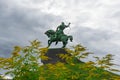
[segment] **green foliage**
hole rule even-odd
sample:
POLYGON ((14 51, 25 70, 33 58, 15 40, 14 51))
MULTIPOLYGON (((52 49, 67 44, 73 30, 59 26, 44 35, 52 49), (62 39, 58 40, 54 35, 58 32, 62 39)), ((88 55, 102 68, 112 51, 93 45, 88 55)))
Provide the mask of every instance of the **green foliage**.
POLYGON ((109 54, 104 57, 100 59, 99 57, 95 57, 96 61, 96 62, 89 61, 85 63, 80 61, 82 59, 87 57, 90 53, 86 51, 86 48, 81 45, 72 46, 72 49, 70 49, 66 48, 67 54, 62 54, 58 55, 60 58, 65 60, 66 62, 67 63, 58 62, 55 64, 47 64, 41 65, 40 60, 40 59, 45 60, 49 60, 49 58, 44 54, 46 53, 48 49, 47 48, 43 48, 41 47, 41 43, 37 40, 33 40, 35 41, 30 42, 30 46, 23 47, 15 46, 13 52, 12 51, 12 56, 8 58, 0 58, 0 68, 2 68, 8 70, 10 70, 5 74, 9 74, 13 76, 13 80, 120 80, 120 76, 118 75, 116 75, 105 70, 109 70, 118 71, 109 67, 115 64, 111 63, 112 57, 112 56, 113 55, 109 54))
POLYGON ((0 79, 4 79, 3 78, 0 74, 0 79))
POLYGON ((0 80, 6 80, 5 76, 0 74, 0 80))
POLYGON ((37 40, 33 40, 35 41, 30 42, 31 44, 32 45, 28 46, 22 48, 18 46, 15 46, 13 51, 12 53, 12 57, 8 58, 0 58, 2 60, 0 60, 2 64, 0 66, 5 69, 6 69, 10 70, 5 74, 9 74, 13 76, 13 79, 18 80, 38 80, 40 75, 39 73, 39 69, 41 65, 40 64, 40 58, 44 59, 45 60, 49 59, 44 55, 46 53, 47 49, 48 48, 40 48, 40 42, 37 40))
POLYGON ((68 63, 75 63, 79 61, 77 60, 81 61, 79 60, 86 58, 89 54, 93 54, 91 53, 86 51, 86 48, 79 44, 80 45, 72 46, 72 49, 67 49, 69 48, 64 49, 67 51, 67 54, 61 54, 58 56, 62 59, 63 59, 68 63))
POLYGON ((96 61, 95 65, 100 68, 107 70, 114 71, 118 71, 119 73, 119 70, 111 68, 111 66, 115 65, 117 64, 112 63, 113 57, 115 55, 109 54, 105 55, 107 56, 101 58, 101 59, 98 57, 93 57, 97 60, 96 61))

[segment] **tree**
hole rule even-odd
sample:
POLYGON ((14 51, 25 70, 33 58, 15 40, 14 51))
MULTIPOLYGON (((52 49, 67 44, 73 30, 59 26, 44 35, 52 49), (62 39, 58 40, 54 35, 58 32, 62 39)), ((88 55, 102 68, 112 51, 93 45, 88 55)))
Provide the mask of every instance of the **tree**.
MULTIPOLYGON (((44 60, 49 60, 49 58, 44 54, 47 52, 48 48, 45 48, 41 47, 41 42, 37 40, 33 40, 35 41, 30 42, 30 46, 21 47, 19 46, 15 46, 13 52, 12 51, 12 56, 8 58, 0 58, 0 68, 2 68, 8 70, 6 73, 6 75, 9 74, 13 77, 13 80, 97 80, 95 79, 102 80, 108 80, 106 79, 115 80, 120 80, 120 76, 109 72, 104 70, 105 68, 101 68, 104 67, 107 65, 109 67, 114 64, 111 63, 112 56, 109 54, 104 57, 101 59, 98 57, 94 57, 98 60, 95 62, 91 62, 93 61, 85 62, 87 63, 81 61, 82 58, 86 58, 91 53, 86 51, 86 48, 81 45, 72 46, 72 49, 70 49, 66 48, 67 54, 62 54, 58 55, 60 58, 65 60, 66 62, 67 63, 58 62, 55 64, 44 64, 42 65, 40 61, 41 59, 44 60), (97 64, 98 66, 98 67, 96 66, 97 64)), ((110 67, 109 69, 111 69, 110 67)))
POLYGON ((19 80, 38 80, 40 75, 39 73, 39 69, 41 65, 40 60, 40 58, 45 60, 48 59, 45 55, 44 57, 44 54, 47 50, 47 48, 40 48, 40 42, 37 40, 33 40, 35 41, 30 42, 31 44, 32 45, 28 46, 22 48, 18 46, 15 46, 13 51, 12 53, 12 57, 8 58, 0 58, 1 60, 2 65, 1 63, 0 66, 5 69, 10 70, 5 74, 9 74, 14 78, 12 79, 19 80))

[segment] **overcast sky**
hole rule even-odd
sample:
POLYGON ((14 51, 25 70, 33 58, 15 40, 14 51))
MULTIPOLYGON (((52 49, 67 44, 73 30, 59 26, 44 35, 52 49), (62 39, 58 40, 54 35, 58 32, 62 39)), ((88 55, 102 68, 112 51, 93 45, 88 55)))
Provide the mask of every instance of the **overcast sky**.
MULTIPOLYGON (((58 25, 63 21, 67 24, 71 22, 70 28, 66 29, 65 32, 66 34, 73 35, 74 39, 72 43, 70 41, 68 45, 69 46, 70 46, 74 44, 78 44, 80 43, 92 52, 94 52, 94 55, 99 56, 103 56, 109 53, 113 54, 115 59, 114 62, 118 64, 120 64, 120 0, 0 0, 0 57, 9 57, 11 52, 13 48, 13 46, 17 45, 24 46, 29 44, 29 41, 36 39, 40 40, 42 42, 43 46, 47 46, 47 42, 48 38, 47 37, 44 33, 46 30, 51 29, 55 30, 58 25)), ((61 43, 58 44, 61 45, 61 43)), ((55 47, 57 46, 52 46, 55 47)))

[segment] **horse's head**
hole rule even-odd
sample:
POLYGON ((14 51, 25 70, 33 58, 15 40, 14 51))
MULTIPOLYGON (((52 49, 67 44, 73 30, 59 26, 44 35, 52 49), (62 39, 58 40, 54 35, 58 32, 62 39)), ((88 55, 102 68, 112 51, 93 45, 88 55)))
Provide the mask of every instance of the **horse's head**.
POLYGON ((47 30, 45 33, 49 38, 50 36, 50 35, 47 30))
POLYGON ((49 30, 44 33, 46 34, 49 38, 50 36, 55 34, 55 31, 53 30, 49 30))

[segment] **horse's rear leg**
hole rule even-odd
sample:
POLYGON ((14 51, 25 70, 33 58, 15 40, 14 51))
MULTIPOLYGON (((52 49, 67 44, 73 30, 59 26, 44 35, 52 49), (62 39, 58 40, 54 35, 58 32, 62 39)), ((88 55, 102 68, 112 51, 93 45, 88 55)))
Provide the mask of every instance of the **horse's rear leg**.
POLYGON ((67 44, 66 40, 64 43, 63 41, 63 47, 61 48, 65 48, 67 44))

